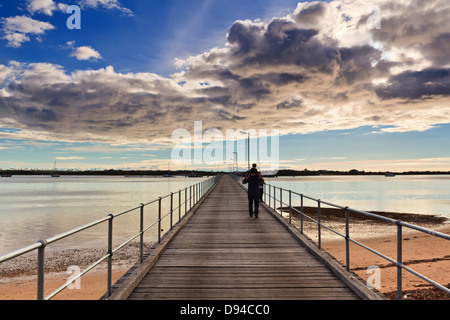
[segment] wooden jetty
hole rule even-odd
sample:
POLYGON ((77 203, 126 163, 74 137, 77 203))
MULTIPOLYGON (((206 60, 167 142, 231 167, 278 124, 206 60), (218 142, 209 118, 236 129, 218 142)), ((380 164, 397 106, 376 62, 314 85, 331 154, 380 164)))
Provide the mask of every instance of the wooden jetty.
POLYGON ((326 300, 384 299, 382 295, 369 289, 353 274, 348 272, 332 257, 320 250, 305 237, 289 225, 266 205, 261 204, 259 219, 251 218, 248 213, 248 201, 246 191, 230 177, 225 175, 180 224, 175 227, 146 257, 144 262, 134 267, 114 285, 110 300, 204 300, 304 300, 309 299, 326 300))

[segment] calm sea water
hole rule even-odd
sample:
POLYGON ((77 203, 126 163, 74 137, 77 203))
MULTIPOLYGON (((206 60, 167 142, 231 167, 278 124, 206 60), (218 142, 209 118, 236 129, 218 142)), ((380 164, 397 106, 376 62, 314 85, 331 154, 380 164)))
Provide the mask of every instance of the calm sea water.
MULTIPOLYGON (((10 178, 0 178, 0 255, 4 254, 34 243, 42 239, 46 239, 92 222, 98 219, 127 210, 174 192, 174 207, 178 206, 178 191, 206 179, 202 178, 170 177, 172 178, 155 177, 91 176, 62 176, 58 178, 53 178, 49 176, 14 176, 10 178)), ((104 247, 107 243, 107 222, 55 244, 51 248, 84 246, 93 247, 99 246, 104 247)), ((115 243, 119 244, 139 232, 139 209, 132 213, 116 218, 114 222, 114 233, 115 243)), ((157 202, 145 207, 145 226, 149 226, 157 219, 158 213, 157 202)), ((162 200, 162 216, 170 212, 170 196, 162 200)), ((157 232, 156 226, 146 233, 155 240, 157 232)), ((168 230, 169 216, 164 220, 163 229, 168 230)), ((178 217, 178 210, 174 214, 174 222, 178 217)), ((184 191, 181 197, 184 202, 184 191)))
MULTIPOLYGON (((305 195, 335 204, 365 211, 379 211, 405 213, 430 214, 450 218, 450 175, 412 175, 391 177, 377 176, 323 176, 301 177, 283 177, 266 179, 266 183, 279 187, 296 191, 305 195)), ((304 204, 316 206, 317 202, 310 201, 304 204)), ((299 205, 300 201, 294 197, 293 205, 299 205)))
MULTIPOLYGON (((15 176, 11 178, 0 178, 0 255, 1 255, 70 230, 106 216, 111 213, 118 213, 150 201, 192 185, 207 178, 118 177, 104 176, 89 177, 85 176, 63 176, 56 178, 45 176, 15 176)), ((269 178, 265 181, 276 186, 294 190, 325 201, 362 210, 368 210, 441 215, 450 218, 450 176, 431 176, 397 176, 393 178, 387 178, 383 176, 334 176, 269 178)), ((66 239, 51 247, 57 248, 83 246, 90 247, 107 245, 106 224, 102 224, 91 231, 84 231, 77 236, 66 239)), ((139 215, 137 211, 125 217, 116 218, 114 224, 114 235, 118 245, 139 231, 139 215)), ((156 204, 146 207, 145 225, 150 225, 158 217, 156 204)), ((163 215, 170 210, 170 203, 167 197, 163 202, 163 215)), ((150 241, 155 238, 157 230, 153 227, 149 232, 150 241)), ((168 217, 161 228, 168 230, 168 217)), ((175 219, 179 216, 177 210, 174 215, 175 219)), ((174 202, 178 205, 178 199, 176 195, 174 202)), ((296 205, 295 198, 292 203, 296 205)))

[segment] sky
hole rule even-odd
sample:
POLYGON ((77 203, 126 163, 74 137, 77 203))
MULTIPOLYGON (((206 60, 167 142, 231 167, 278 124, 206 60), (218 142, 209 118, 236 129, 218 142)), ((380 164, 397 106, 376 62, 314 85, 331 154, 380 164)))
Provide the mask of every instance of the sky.
POLYGON ((257 146, 262 151, 265 132, 269 134, 271 165, 276 163, 280 169, 394 171, 427 170, 450 170, 450 4, 447 0, 349 1, 188 0, 55 0, 0 0, 0 168, 25 168, 52 169, 56 160, 58 169, 104 170, 109 169, 197 169, 228 170, 236 159, 240 169, 247 167, 246 145, 248 136, 245 132, 227 140, 226 130, 251 132, 250 162, 258 162, 263 169, 267 159, 255 152, 257 146), (215 145, 213 161, 206 161, 207 154, 199 161, 174 162, 174 151, 182 142, 184 158, 215 145), (195 144, 195 123, 201 123, 203 144, 195 144), (236 149, 219 152, 219 146, 226 146, 226 141, 236 141, 236 149), (209 131, 215 133, 213 140, 205 139, 209 131), (174 133, 184 132, 184 141, 174 133))

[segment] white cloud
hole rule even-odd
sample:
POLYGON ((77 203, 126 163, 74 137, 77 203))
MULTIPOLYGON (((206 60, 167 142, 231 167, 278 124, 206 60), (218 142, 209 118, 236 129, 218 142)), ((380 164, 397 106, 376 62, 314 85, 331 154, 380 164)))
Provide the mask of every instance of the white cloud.
POLYGON ((56 160, 64 161, 73 160, 81 160, 85 159, 85 157, 71 156, 69 157, 56 157, 56 160))
POLYGON ((47 22, 39 21, 26 16, 16 16, 14 17, 2 18, 1 21, 3 25, 2 30, 4 34, 3 38, 7 40, 9 46, 16 48, 20 47, 24 42, 30 41, 28 34, 39 35, 43 35, 47 30, 52 30, 56 27, 47 22))
POLYGON ((84 46, 76 48, 75 48, 71 55, 75 57, 79 60, 96 60, 101 59, 101 55, 94 49, 88 46, 84 46))
POLYGON ((110 10, 114 9, 118 10, 127 15, 132 16, 133 12, 129 9, 122 6, 119 1, 115 0, 80 0, 79 2, 82 7, 87 8, 95 8, 93 9, 102 8, 110 10))
MULTIPOLYGON (((194 121, 203 121, 204 129, 217 128, 223 132, 227 129, 279 129, 281 134, 351 129, 362 126, 379 126, 381 131, 399 132, 430 129, 437 124, 450 122, 450 71, 444 41, 450 36, 443 31, 450 12, 449 1, 430 0, 420 11, 415 2, 399 1, 396 8, 388 1, 379 1, 383 20, 379 31, 366 29, 367 11, 363 1, 333 1, 329 3, 300 4, 292 14, 266 21, 236 21, 230 28, 224 46, 177 62, 184 69, 168 79, 151 73, 118 73, 112 67, 96 70, 79 70, 69 74, 60 66, 49 64, 12 64, 0 67, 0 88, 4 97, 0 101, 0 121, 12 120, 21 132, 9 135, 70 141, 112 142, 121 143, 170 142, 172 131, 182 128, 192 131, 194 121), (416 25, 409 21, 409 13, 414 14, 416 25), (420 53, 416 55, 407 54, 411 48, 420 53), (410 32, 397 27, 404 24, 410 32)), ((74 48, 74 41, 67 44, 73 51, 72 55, 78 59, 101 59, 100 53, 89 47, 74 48)), ((31 29, 22 24, 10 29, 25 35, 31 34, 31 29)), ((86 5, 112 5, 117 2, 85 1, 86 5)))
POLYGON ((51 16, 53 15, 53 11, 59 9, 59 5, 58 5, 52 0, 28 0, 27 3, 27 10, 32 14, 38 13, 42 13, 46 15, 51 16))
POLYGON ((3 38, 8 41, 8 46, 12 47, 17 48, 21 47, 22 43, 30 41, 30 38, 25 34, 15 32, 13 33, 9 33, 5 34, 3 38))

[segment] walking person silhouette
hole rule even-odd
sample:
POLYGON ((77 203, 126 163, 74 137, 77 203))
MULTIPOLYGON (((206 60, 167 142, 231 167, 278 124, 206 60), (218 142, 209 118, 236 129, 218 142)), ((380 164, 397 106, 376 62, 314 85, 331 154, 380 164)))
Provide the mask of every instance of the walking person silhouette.
POLYGON ((249 214, 251 218, 254 214, 257 220, 259 212, 260 189, 260 185, 264 183, 264 180, 260 176, 256 168, 252 167, 242 182, 244 184, 248 184, 248 192, 249 210, 249 214))

